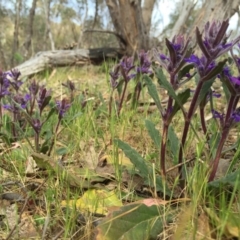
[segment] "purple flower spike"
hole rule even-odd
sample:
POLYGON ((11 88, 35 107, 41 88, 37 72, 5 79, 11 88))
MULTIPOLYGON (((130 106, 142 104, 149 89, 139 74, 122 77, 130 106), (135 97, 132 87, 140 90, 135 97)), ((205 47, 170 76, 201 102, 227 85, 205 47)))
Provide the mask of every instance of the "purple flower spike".
POLYGON ((170 40, 166 39, 166 45, 168 49, 169 55, 169 56, 163 55, 165 54, 159 53, 156 49, 154 52, 155 57, 156 61, 160 63, 160 65, 164 67, 168 72, 171 72, 181 67, 184 59, 189 53, 187 53, 189 42, 190 42, 189 39, 185 41, 185 39, 183 35, 178 35, 174 37, 172 41, 168 41, 170 40))
POLYGON ((59 119, 62 119, 68 109, 70 108, 71 104, 67 103, 67 100, 65 99, 60 100, 62 101, 57 101, 56 103, 56 107, 59 115, 59 119))
POLYGON ((21 74, 20 71, 17 70, 17 69, 14 69, 10 70, 8 73, 7 71, 7 75, 15 81, 17 81, 21 74))
POLYGON ((139 61, 139 65, 141 66, 137 67, 137 73, 144 74, 149 74, 147 73, 151 74, 153 72, 150 70, 151 62, 152 61, 150 61, 147 53, 143 51, 141 51, 138 55, 139 61))
POLYGON ((205 66, 207 62, 207 60, 205 56, 203 56, 200 58, 197 56, 193 54, 188 58, 185 58, 185 61, 188 63, 192 63, 197 69, 200 76, 204 76, 205 75, 212 70, 215 66, 216 65, 214 61, 209 64, 207 68, 205 66))
POLYGON ((120 63, 120 64, 125 72, 127 76, 127 74, 134 68, 134 61, 133 57, 128 57, 124 56, 120 63))
POLYGON ((21 73, 16 69, 12 69, 12 70, 5 73, 5 78, 7 78, 8 79, 10 83, 17 92, 23 83, 21 80, 18 80, 19 76, 20 78, 21 73))
POLYGON ((27 105, 30 99, 30 95, 28 94, 27 94, 24 96, 18 95, 13 97, 13 101, 14 100, 11 104, 7 104, 3 105, 3 108, 10 111, 11 112, 15 113, 15 114, 20 112, 19 105, 20 105, 22 109, 26 109, 27 107, 27 105))
POLYGON ((109 73, 111 77, 110 80, 111 87, 114 89, 118 86, 118 79, 120 75, 119 70, 120 70, 120 66, 118 65, 117 65, 112 72, 109 73))
POLYGON ((47 106, 51 99, 51 91, 47 90, 45 87, 41 87, 39 91, 39 96, 37 100, 39 109, 40 110, 40 114, 42 113, 43 109, 47 106))
POLYGON ((29 90, 32 95, 36 96, 39 90, 39 85, 35 80, 35 78, 31 83, 29 87, 29 90))
POLYGON ((226 42, 229 36, 229 35, 226 34, 229 24, 229 20, 228 19, 222 22, 217 21, 213 21, 212 23, 208 22, 206 23, 205 28, 204 35, 204 39, 202 39, 202 35, 200 32, 198 28, 197 28, 196 32, 197 40, 198 44, 204 55, 207 59, 215 59, 217 58, 231 49, 240 39, 240 37, 239 37, 232 41, 228 43, 226 42))
POLYGON ((32 122, 32 126, 34 130, 36 133, 40 133, 42 126, 42 124, 40 120, 38 119, 33 119, 32 122))

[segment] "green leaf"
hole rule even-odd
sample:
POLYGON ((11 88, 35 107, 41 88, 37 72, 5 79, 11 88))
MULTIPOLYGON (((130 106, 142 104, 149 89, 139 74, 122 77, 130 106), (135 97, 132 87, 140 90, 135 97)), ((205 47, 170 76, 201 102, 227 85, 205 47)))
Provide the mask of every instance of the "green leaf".
POLYGON ((228 172, 231 172, 234 167, 238 164, 240 157, 240 138, 238 138, 238 141, 236 143, 236 151, 232 159, 229 167, 228 172))
POLYGON ((175 92, 175 91, 172 86, 166 78, 162 70, 163 69, 157 69, 156 72, 157 77, 159 85, 161 86, 168 91, 168 93, 178 104, 180 106, 182 105, 178 98, 176 93, 175 92))
POLYGON ((170 125, 168 131, 168 140, 170 144, 169 143, 170 150, 174 159, 174 160, 175 165, 178 161, 178 153, 179 147, 180 145, 179 140, 172 126, 173 125, 170 125))
POLYGON ((194 65, 193 64, 189 64, 187 65, 180 70, 177 77, 178 77, 178 81, 179 81, 184 77, 185 77, 187 73, 189 73, 190 70, 194 68, 194 65))
POLYGON ((141 239, 157 239, 157 236, 163 231, 164 227, 164 222, 170 222, 171 217, 165 214, 162 206, 152 205, 148 206, 144 204, 134 203, 136 204, 130 204, 122 207, 118 210, 112 213, 105 218, 103 220, 97 228, 97 233, 96 240, 111 240, 113 239, 118 240, 122 239, 126 240, 141 239), (163 222, 163 214, 165 219, 163 222))
POLYGON ((235 90, 229 81, 225 76, 221 76, 222 85, 223 89, 227 102, 229 101, 231 94, 231 93, 235 94, 235 90))
POLYGON ((156 129, 154 124, 149 120, 146 119, 145 121, 145 125, 147 129, 149 134, 155 145, 159 150, 161 142, 161 137, 158 130, 156 129))
POLYGON ((232 173, 231 173, 224 177, 220 179, 213 181, 209 183, 208 182, 208 186, 217 188, 225 185, 225 186, 227 185, 233 187, 238 186, 237 190, 238 189, 240 189, 240 169, 238 169, 238 170, 232 173))
POLYGON ((133 164, 139 171, 139 175, 144 179, 146 184, 152 187, 156 187, 157 192, 158 191, 165 192, 165 194, 169 195, 171 194, 167 186, 164 186, 164 184, 161 177, 159 175, 155 175, 155 173, 153 167, 147 165, 145 160, 136 150, 132 148, 126 143, 125 143, 118 139, 115 140, 115 141, 119 148, 122 149, 126 156, 126 157, 130 159, 130 160, 133 164), (154 178, 157 181, 155 182, 154 183, 154 178))
POLYGON ((136 150, 132 148, 126 143, 118 139, 115 140, 119 148, 123 150, 125 154, 139 171, 140 171, 140 175, 145 178, 148 178, 149 176, 148 166, 147 165, 144 159, 136 150))
POLYGON ((149 76, 145 75, 144 76, 144 80, 147 86, 148 90, 148 91, 150 95, 153 99, 156 105, 160 112, 161 113, 163 113, 164 112, 159 98, 159 93, 158 95, 157 89, 155 85, 152 81, 152 80, 149 76))
POLYGON ((172 112, 171 111, 170 119, 172 119, 175 115, 188 100, 190 96, 190 89, 188 89, 190 88, 186 89, 183 91, 179 93, 178 94, 177 96, 180 103, 180 106, 179 103, 175 101, 172 112))
POLYGON ((63 147, 56 150, 57 155, 61 155, 60 156, 68 153, 68 149, 65 147, 63 147))
POLYGON ((44 120, 43 124, 48 121, 50 117, 51 117, 53 113, 57 113, 56 112, 55 108, 51 108, 51 109, 48 114, 45 120, 44 120))
POLYGON ((211 80, 204 82, 199 94, 198 99, 198 103, 202 102, 202 101, 205 97, 207 93, 208 93, 211 88, 212 85, 214 81, 214 79, 211 79, 211 80))

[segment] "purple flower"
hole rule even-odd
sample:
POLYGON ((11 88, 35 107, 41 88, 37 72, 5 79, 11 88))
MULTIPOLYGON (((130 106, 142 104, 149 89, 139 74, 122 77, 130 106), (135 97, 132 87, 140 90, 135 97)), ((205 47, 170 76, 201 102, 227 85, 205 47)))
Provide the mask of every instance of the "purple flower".
POLYGON ((39 109, 40 110, 40 114, 42 113, 43 109, 47 106, 51 99, 51 91, 46 89, 45 87, 41 87, 39 90, 39 95, 37 100, 39 109))
POLYGON ((3 108, 10 111, 14 113, 19 113, 20 111, 19 106, 19 104, 22 109, 26 109, 28 103, 31 98, 29 94, 24 95, 26 96, 18 95, 13 97, 13 100, 11 104, 7 104, 3 105, 3 108))
POLYGON ((138 72, 136 73, 145 74, 149 74, 147 73, 151 74, 153 72, 150 69, 151 63, 150 61, 147 53, 143 51, 139 51, 141 52, 138 54, 139 63, 140 67, 139 65, 136 70, 138 72))
POLYGON ((168 41, 170 40, 166 39, 166 45, 168 49, 169 52, 169 56, 167 56, 161 53, 158 53, 156 49, 154 53, 154 54, 157 61, 169 72, 170 72, 177 68, 182 66, 181 64, 183 61, 187 53, 189 41, 188 39, 186 42, 183 35, 178 35, 174 37, 172 41, 168 41))
POLYGON ((222 114, 217 111, 213 109, 212 112, 213 118, 218 119, 220 119, 220 122, 223 123, 224 116, 223 112, 222 114))
POLYGON ((118 86, 118 79, 120 75, 119 70, 120 70, 120 66, 118 64, 114 69, 114 70, 109 73, 111 77, 110 80, 111 87, 114 89, 118 86))
POLYGON ((239 37, 232 41, 228 43, 226 42, 229 36, 230 35, 227 36, 226 32, 228 28, 229 24, 229 20, 226 20, 222 22, 217 21, 213 21, 212 23, 208 22, 206 23, 205 28, 204 35, 204 39, 202 39, 202 35, 197 27, 196 32, 198 45, 207 59, 212 58, 210 59, 215 59, 221 55, 225 53, 233 47, 240 39, 239 37))
POLYGON ((23 83, 20 79, 19 81, 18 78, 19 78, 21 74, 17 69, 13 69, 7 72, 5 72, 5 78, 6 78, 10 80, 10 83, 17 92, 23 83))
POLYGON ((213 89, 212 93, 212 97, 213 96, 217 98, 220 98, 221 96, 221 94, 220 93, 216 93, 213 89))
POLYGON ((10 81, 7 78, 6 72, 2 72, 0 69, 0 98, 2 98, 7 95, 10 95, 10 91, 9 93, 8 89, 10 85, 10 81))
POLYGON ((207 66, 206 67, 207 61, 207 60, 205 56, 203 56, 200 58, 197 56, 193 54, 188 58, 185 58, 185 60, 187 63, 191 63, 197 68, 198 72, 201 77, 205 75, 211 71, 215 66, 216 65, 214 61, 213 61, 207 66))
POLYGON ((240 114, 238 110, 238 109, 234 111, 236 112, 233 112, 231 118, 232 116, 232 118, 236 123, 240 122, 240 114))
POLYGON ((229 77, 231 76, 231 71, 229 67, 228 66, 224 66, 223 71, 223 75, 229 77))
POLYGON ((168 61, 168 63, 170 59, 165 55, 160 53, 159 56, 159 58, 163 61, 168 61))
POLYGON ((31 83, 29 87, 29 90, 32 95, 36 96, 38 92, 39 88, 39 84, 35 81, 35 78, 31 83))
POLYGON ((125 57, 127 56, 123 57, 120 63, 120 67, 121 65, 124 71, 125 71, 126 75, 134 68, 134 61, 133 57, 125 57))
POLYGON ((230 81, 236 86, 240 86, 240 77, 238 76, 239 77, 235 77, 231 76, 233 77, 229 77, 230 81))
POLYGON ((60 101, 56 101, 56 107, 59 115, 59 119, 63 118, 63 117, 68 109, 70 108, 71 104, 67 103, 67 101, 65 98, 60 101))
POLYGON ((42 126, 42 124, 40 120, 38 119, 32 119, 32 126, 34 130, 36 133, 40 133, 42 126))

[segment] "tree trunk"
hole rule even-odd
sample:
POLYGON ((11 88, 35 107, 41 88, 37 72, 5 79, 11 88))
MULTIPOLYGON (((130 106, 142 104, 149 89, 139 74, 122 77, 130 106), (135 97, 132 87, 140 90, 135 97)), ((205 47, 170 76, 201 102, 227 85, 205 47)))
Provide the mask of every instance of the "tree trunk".
POLYGON ((91 64, 99 64, 108 59, 115 59, 123 57, 123 50, 114 48, 101 48, 97 49, 87 49, 67 50, 47 51, 39 52, 32 58, 18 66, 14 67, 19 70, 21 74, 20 78, 22 78, 35 74, 44 70, 47 68, 66 66, 78 65, 91 64))
POLYGON ((36 5, 38 0, 33 0, 32 2, 32 6, 29 13, 29 19, 27 32, 26 36, 27 35, 26 39, 23 45, 24 45, 25 49, 25 57, 29 57, 29 50, 31 46, 31 44, 33 33, 33 25, 35 14, 36 5))
POLYGON ((78 50, 81 46, 82 48, 83 43, 82 45, 83 39, 83 33, 85 29, 86 20, 88 15, 88 4, 86 1, 86 9, 83 19, 81 26, 81 28, 78 40, 77 46, 78 50))
POLYGON ((187 26, 185 24, 190 15, 196 4, 196 2, 192 0, 182 0, 181 4, 181 8, 180 13, 171 31, 170 41, 171 40, 172 40, 175 35, 182 34, 186 32, 186 30, 187 26))
POLYGON ((145 0, 144 3, 142 11, 143 19, 144 23, 146 27, 146 29, 148 33, 149 34, 150 34, 151 24, 152 14, 153 10, 156 0, 145 0))
POLYGON ((232 16, 237 12, 239 12, 239 8, 240 0, 233 0, 229 1, 225 0, 217 0, 213 1, 205 0, 200 11, 198 13, 198 17, 197 15, 193 24, 189 35, 195 37, 195 30, 197 26, 200 30, 203 30, 205 25, 207 21, 211 21, 216 20, 221 21, 231 17, 232 16))
POLYGON ((46 27, 45 38, 45 50, 46 48, 47 38, 49 38, 51 46, 51 50, 54 51, 55 49, 55 44, 53 38, 52 31, 51 33, 50 18, 50 10, 51 0, 42 0, 44 10, 45 18, 46 27))
POLYGON ((11 62, 11 66, 14 66, 15 64, 15 55, 19 47, 19 38, 18 40, 19 35, 19 31, 20 15, 22 7, 22 0, 16 0, 15 5, 15 18, 14 31, 13 42, 12 53, 11 62))
POLYGON ((142 49, 147 50, 149 49, 149 34, 151 19, 153 7, 154 6, 150 6, 156 2, 152 0, 145 0, 145 8, 141 9, 141 0, 106 0, 106 4, 108 7, 111 18, 117 34, 121 36, 121 38, 118 38, 121 48, 124 47, 127 55, 132 55, 138 50, 142 49), (147 15, 143 17, 143 11, 147 15))

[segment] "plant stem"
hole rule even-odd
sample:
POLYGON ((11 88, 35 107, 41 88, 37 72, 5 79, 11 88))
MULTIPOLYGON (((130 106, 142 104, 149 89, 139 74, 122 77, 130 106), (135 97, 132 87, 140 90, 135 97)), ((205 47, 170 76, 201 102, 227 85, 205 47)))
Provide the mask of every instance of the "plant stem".
MULTIPOLYGON (((185 145, 189 129, 191 120, 196 110, 197 102, 198 97, 202 88, 204 81, 201 79, 198 84, 196 90, 195 89, 194 95, 192 100, 187 114, 185 120, 184 128, 182 137, 180 149, 179 154, 179 164, 182 163, 183 159, 183 149, 185 145)), ((182 164, 179 168, 179 172, 181 173, 182 169, 182 164)))
POLYGON ((232 115, 234 109, 236 108, 233 108, 237 106, 234 106, 236 102, 236 98, 238 98, 234 95, 235 96, 231 95, 231 97, 229 99, 228 106, 225 118, 224 125, 226 125, 226 124, 229 120, 231 116, 231 113, 232 115))
POLYGON ((111 91, 109 102, 109 106, 108 104, 109 108, 109 117, 111 117, 112 111, 113 95, 113 91, 111 91))
MULTIPOLYGON (((166 146, 168 134, 168 130, 171 119, 170 118, 173 101, 173 98, 169 96, 166 111, 162 116, 163 120, 163 125, 162 138, 160 152, 160 167, 162 176, 165 177, 166 173, 165 161, 166 157, 166 146)), ((174 86, 174 82, 175 74, 170 74, 170 81, 172 85, 173 86, 174 86)))
POLYGON ((39 133, 37 132, 35 132, 35 147, 37 154, 39 151, 39 133))
POLYGON ((58 129, 60 125, 60 123, 62 119, 63 118, 59 118, 58 121, 57 125, 55 129, 55 133, 51 142, 51 144, 47 155, 50 156, 52 150, 55 142, 55 139, 57 135, 58 129))
POLYGON ((229 133, 230 128, 229 126, 225 126, 223 130, 219 144, 217 150, 216 155, 212 163, 211 171, 208 182, 214 181, 213 180, 217 171, 218 166, 219 162, 222 152, 223 147, 229 133))
POLYGON ((208 137, 206 124, 204 114, 204 107, 200 107, 200 116, 201 124, 203 132, 205 134, 207 141, 208 139, 208 137))
POLYGON ((127 81, 124 82, 124 87, 121 98, 119 105, 117 114, 118 114, 119 117, 120 113, 120 112, 122 108, 122 106, 124 99, 127 87, 127 81))

